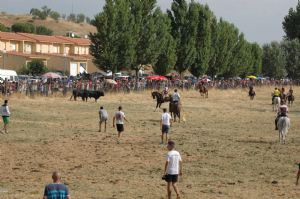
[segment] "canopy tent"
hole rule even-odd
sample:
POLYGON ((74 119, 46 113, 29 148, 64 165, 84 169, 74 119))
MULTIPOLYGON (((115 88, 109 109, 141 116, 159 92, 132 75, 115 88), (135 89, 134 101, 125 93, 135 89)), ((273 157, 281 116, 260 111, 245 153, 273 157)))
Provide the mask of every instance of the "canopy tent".
POLYGON ((54 79, 58 78, 62 78, 62 76, 56 73, 53 72, 49 72, 42 75, 43 78, 50 78, 54 79))
POLYGON ((247 78, 252 79, 257 79, 257 77, 253 75, 249 75, 251 76, 247 76, 247 78))
POLYGON ((163 81, 168 80, 165 76, 160 76, 156 75, 158 76, 147 76, 146 79, 149 80, 159 81, 163 81))

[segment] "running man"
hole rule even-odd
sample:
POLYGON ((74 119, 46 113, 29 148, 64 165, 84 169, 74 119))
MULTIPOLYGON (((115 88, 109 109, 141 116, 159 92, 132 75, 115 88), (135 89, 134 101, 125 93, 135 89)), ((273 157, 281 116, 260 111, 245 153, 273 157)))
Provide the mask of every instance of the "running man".
POLYGON ((171 199, 171 185, 172 185, 174 190, 177 195, 177 199, 180 199, 180 194, 179 190, 177 186, 178 179, 178 175, 182 176, 182 160, 179 152, 175 150, 175 142, 171 141, 168 141, 167 149, 169 151, 167 155, 166 160, 165 166, 163 180, 164 178, 167 183, 167 187, 168 199, 171 199))
POLYGON ((108 118, 108 114, 106 110, 105 110, 103 106, 101 106, 99 112, 99 120, 100 118, 99 123, 99 132, 101 132, 101 127, 103 122, 105 126, 104 128, 104 132, 106 132, 107 122, 108 118))
POLYGON ((1 107, 1 113, 4 125, 3 129, 5 133, 8 133, 8 127, 10 119, 10 115, 11 115, 8 105, 8 100, 5 100, 3 105, 1 107))
POLYGON ((117 143, 119 144, 120 143, 121 133, 124 132, 124 119, 127 123, 128 121, 125 116, 125 114, 126 113, 122 112, 122 106, 119 106, 118 111, 116 112, 114 117, 113 118, 113 126, 115 129, 115 123, 117 128, 118 134, 118 139, 117 143))
POLYGON ((168 135, 170 130, 172 119, 171 115, 168 113, 166 108, 163 109, 163 114, 162 114, 160 123, 162 135, 161 133, 161 144, 165 143, 164 142, 164 134, 165 136, 165 140, 167 144, 168 140, 168 135))

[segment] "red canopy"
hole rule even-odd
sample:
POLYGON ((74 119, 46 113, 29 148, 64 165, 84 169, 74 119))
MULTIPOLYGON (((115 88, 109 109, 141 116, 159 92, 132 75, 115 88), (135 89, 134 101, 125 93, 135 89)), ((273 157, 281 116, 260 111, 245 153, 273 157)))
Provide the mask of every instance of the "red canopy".
POLYGON ((168 80, 165 76, 161 76, 157 75, 158 76, 150 76, 146 77, 146 79, 151 80, 157 81, 161 81, 168 80))

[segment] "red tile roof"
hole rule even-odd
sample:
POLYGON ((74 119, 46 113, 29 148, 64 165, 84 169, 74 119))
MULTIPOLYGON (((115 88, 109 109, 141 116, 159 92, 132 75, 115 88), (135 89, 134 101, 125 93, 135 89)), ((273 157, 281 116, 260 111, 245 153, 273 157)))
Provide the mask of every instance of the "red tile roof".
POLYGON ((71 42, 77 45, 85 46, 89 46, 91 43, 89 39, 79 38, 74 38, 62 36, 55 36, 58 38, 62 39, 66 41, 71 42))
POLYGON ((69 42, 65 40, 59 38, 55 36, 38 35, 34 34, 24 33, 16 33, 23 36, 34 40, 38 42, 52 43, 67 44, 72 44, 72 42, 69 42))
POLYGON ((8 32, 1 32, 0 30, 0 39, 4 40, 23 41, 28 41, 33 42, 36 41, 32 39, 16 33, 8 32))

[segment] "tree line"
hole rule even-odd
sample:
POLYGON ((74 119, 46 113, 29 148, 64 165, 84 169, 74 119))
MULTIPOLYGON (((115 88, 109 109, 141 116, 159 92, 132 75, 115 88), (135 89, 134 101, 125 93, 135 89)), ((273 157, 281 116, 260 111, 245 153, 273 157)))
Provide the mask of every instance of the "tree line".
POLYGON ((5 32, 16 32, 29 33, 41 35, 53 35, 53 30, 50 29, 45 26, 36 26, 31 23, 27 23, 27 22, 24 23, 20 22, 16 22, 18 23, 14 23, 11 27, 7 27, 1 23, 0 24, 0 31, 5 32))
POLYGON ((207 5, 203 5, 194 1, 189 3, 185 0, 174 0, 170 9, 164 12, 158 7, 155 0, 146 0, 142 2, 138 0, 107 0, 103 10, 90 22, 97 28, 98 32, 90 35, 92 43, 90 50, 94 58, 94 62, 100 69, 113 71, 128 70, 138 71, 145 66, 151 66, 156 74, 165 75, 175 69, 180 75, 187 71, 196 77, 206 74, 212 77, 244 77, 251 74, 267 76, 273 78, 285 78, 300 79, 300 1, 295 9, 291 8, 288 14, 284 19, 283 26, 286 35, 281 42, 275 41, 261 46, 256 43, 252 43, 246 40, 244 36, 235 25, 221 18, 217 18, 207 5))
POLYGON ((300 18, 300 2, 299 2, 295 9, 291 8, 288 13, 283 22, 283 29, 286 34, 281 42, 274 41, 269 44, 263 45, 263 72, 266 76, 273 77, 278 79, 280 78, 287 77, 293 79, 300 79, 300 18))
POLYGON ((58 22, 60 18, 61 19, 62 19, 76 23, 82 23, 87 22, 85 23, 90 23, 91 19, 83 14, 81 13, 77 14, 71 13, 71 14, 67 16, 66 14, 60 14, 59 12, 51 10, 51 9, 46 6, 44 6, 40 9, 36 8, 32 8, 29 13, 34 17, 31 18, 36 19, 45 20, 49 17, 58 22))
POLYGON ((90 53, 94 56, 94 63, 101 69, 115 72, 121 70, 133 70, 137 72, 144 66, 151 66, 156 74, 165 75, 174 70, 181 74, 188 70, 196 77, 207 74, 213 77, 217 76, 226 78, 231 77, 240 76, 244 77, 251 74, 260 74, 262 70, 262 64, 263 52, 261 47, 256 43, 248 42, 243 35, 234 24, 230 23, 225 20, 217 18, 207 5, 203 5, 193 1, 189 3, 184 0, 174 0, 170 9, 164 12, 157 6, 156 0, 107 0, 102 12, 95 16, 91 23, 97 28, 98 32, 90 35, 91 43, 90 53))

